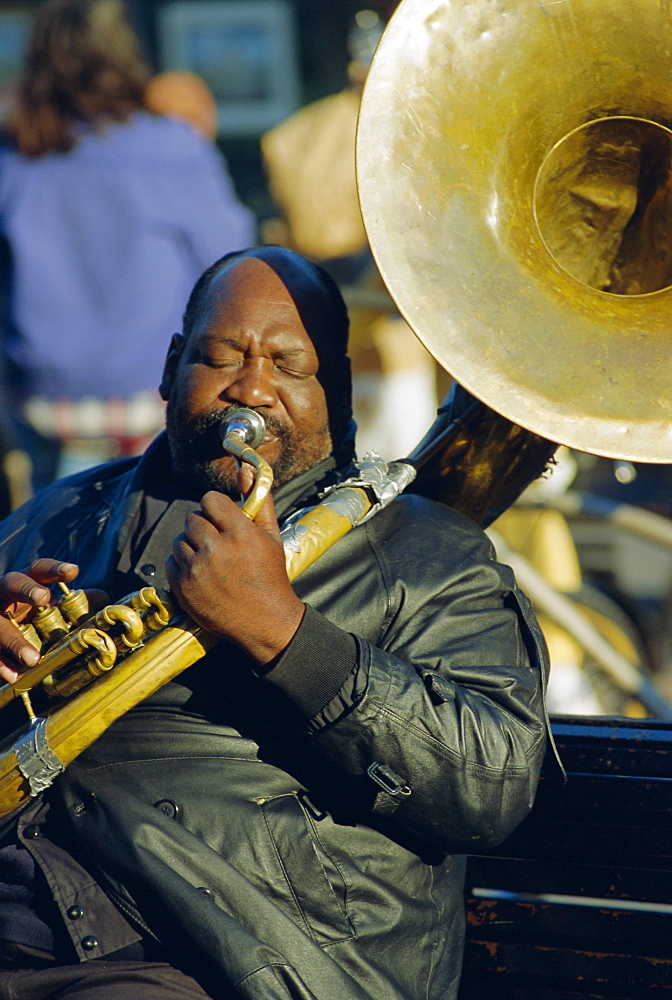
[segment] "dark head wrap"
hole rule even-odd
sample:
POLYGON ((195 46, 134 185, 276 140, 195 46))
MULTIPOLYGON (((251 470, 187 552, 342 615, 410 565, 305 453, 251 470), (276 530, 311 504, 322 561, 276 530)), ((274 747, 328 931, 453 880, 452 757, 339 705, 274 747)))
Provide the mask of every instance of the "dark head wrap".
POLYGON ((203 299, 213 279, 229 267, 246 258, 256 258, 268 265, 282 281, 290 294, 307 333, 315 348, 319 363, 317 378, 325 393, 334 454, 338 467, 346 465, 353 459, 355 426, 352 415, 350 360, 347 354, 349 322, 346 306, 336 283, 324 269, 290 250, 275 246, 265 246, 226 254, 202 275, 192 291, 184 316, 183 333, 187 338, 200 315, 203 299))

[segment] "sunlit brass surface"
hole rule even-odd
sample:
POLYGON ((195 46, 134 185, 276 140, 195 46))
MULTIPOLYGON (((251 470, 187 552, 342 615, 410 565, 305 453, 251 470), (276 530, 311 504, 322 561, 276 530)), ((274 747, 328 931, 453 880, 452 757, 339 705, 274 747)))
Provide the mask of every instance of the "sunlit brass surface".
POLYGON ((255 518, 272 487, 273 475, 271 468, 265 460, 246 444, 230 439, 226 448, 240 461, 252 465, 255 470, 255 483, 251 492, 240 507, 242 511, 251 521, 255 518))
MULTIPOLYGON (((103 733, 110 724, 202 657, 218 641, 184 614, 176 618, 176 610, 169 596, 148 586, 82 621, 89 609, 85 594, 62 585, 63 596, 59 604, 39 611, 31 624, 18 625, 42 653, 38 665, 22 673, 15 683, 0 685, 0 708, 17 699, 22 699, 30 724, 46 718, 46 736, 49 749, 64 767, 103 733), (52 700, 37 715, 34 706, 38 698, 52 700)), ((240 461, 252 465, 255 483, 240 509, 253 520, 272 487, 273 474, 269 465, 244 439, 244 409, 238 412, 237 428, 224 434, 223 447, 240 461)), ((0 750, 0 817, 10 813, 34 792, 18 761, 17 747, 26 732, 25 728, 7 738, 0 750)), ((257 437, 264 437, 264 422, 252 412, 257 437)), ((293 565, 292 573, 300 573, 304 565, 293 565)))
POLYGON ((77 624, 85 620, 89 614, 89 602, 86 593, 82 590, 72 590, 62 581, 58 585, 63 595, 59 602, 59 609, 64 618, 72 625, 77 624))
MULTIPOLYGON (((37 666, 24 672, 14 684, 0 685, 0 708, 18 698, 23 700, 29 721, 45 720, 48 748, 65 768, 116 720, 193 664, 218 642, 218 637, 207 632, 184 614, 177 615, 169 595, 147 587, 107 607, 82 624, 72 624, 56 608, 44 615, 45 633, 52 630, 52 618, 62 622, 67 635, 41 647, 42 656, 37 666), (32 693, 60 698, 36 715, 31 698, 32 693)), ((288 575, 292 581, 355 523, 318 504, 301 521, 304 543, 288 560, 288 575)), ((26 733, 26 728, 9 736, 0 747, 0 819, 17 808, 34 793, 17 756, 17 748, 26 733)), ((247 517, 255 517, 273 483, 271 467, 248 445, 225 437, 224 446, 241 461, 250 463, 255 471, 255 483, 242 508, 247 517)), ((369 510, 372 502, 365 491, 354 488, 349 492, 361 494, 361 517, 369 510)), ((66 607, 82 604, 64 587, 66 607)))
POLYGON ((247 408, 239 408, 232 412, 227 411, 222 423, 222 447, 240 463, 246 463, 252 466, 254 473, 253 487, 240 507, 243 512, 251 521, 255 518, 271 490, 273 483, 273 472, 269 464, 254 449, 260 446, 263 441, 265 433, 265 423, 260 414, 247 408))
MULTIPOLYGON (((296 523, 304 533, 299 545, 295 550, 285 547, 285 560, 288 575, 291 581, 311 565, 339 539, 350 531, 354 523, 352 517, 340 512, 327 504, 323 503, 307 511, 296 523)), ((358 509, 357 520, 361 520, 371 508, 372 502, 366 491, 357 487, 343 487, 342 496, 347 493, 358 509)))
POLYGON ((357 148, 358 182, 365 224, 377 264, 400 311, 427 348, 458 382, 498 413, 545 438, 597 454, 651 462, 672 462, 672 205, 669 126, 672 121, 672 5, 659 0, 402 0, 375 54, 362 101, 357 148))
MULTIPOLYGON (((118 662, 113 669, 98 678, 73 697, 62 702, 46 719, 49 744, 64 766, 68 765, 118 718, 176 676, 205 654, 217 640, 183 615, 171 625, 155 633, 147 642, 118 662)), ((0 755, 0 816, 7 815, 23 803, 31 794, 28 783, 18 768, 15 750, 10 745, 0 755)))
POLYGON ((60 696, 66 688, 69 694, 95 677, 111 669, 119 657, 140 646, 151 634, 166 625, 175 614, 174 605, 167 595, 161 595, 153 588, 146 587, 115 605, 109 605, 85 622, 73 627, 55 643, 50 643, 50 633, 40 634, 44 644, 41 648, 42 656, 37 666, 23 672, 13 684, 0 685, 0 708, 45 682, 52 693, 60 696))
POLYGON ((435 422, 407 459, 418 470, 412 491, 452 506, 485 528, 490 524, 519 497, 523 490, 544 471, 557 448, 556 443, 529 431, 497 414, 477 399, 458 419, 448 419, 440 410, 435 422))

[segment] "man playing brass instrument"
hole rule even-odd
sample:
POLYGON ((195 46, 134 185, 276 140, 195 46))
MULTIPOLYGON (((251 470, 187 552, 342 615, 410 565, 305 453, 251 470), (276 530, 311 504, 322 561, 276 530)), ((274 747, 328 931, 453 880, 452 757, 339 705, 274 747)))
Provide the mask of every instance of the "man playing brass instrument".
POLYGON ((187 306, 183 333, 171 341, 161 390, 168 403, 167 429, 140 459, 122 460, 57 482, 12 515, 0 528, 0 636, 6 681, 37 656, 7 614, 21 622, 51 600, 51 585, 76 578, 78 587, 103 589, 114 600, 147 584, 169 586, 183 610, 221 640, 206 656, 125 715, 6 825, 0 847, 0 998, 248 998, 252 1000, 436 1000, 456 997, 463 937, 462 894, 465 852, 498 843, 531 807, 546 740, 542 691, 543 641, 509 569, 496 563, 481 529, 447 507, 405 493, 337 543, 290 585, 277 523, 312 503, 326 483, 337 481, 353 458, 344 303, 326 273, 289 251, 269 247, 226 257, 202 276, 187 306), (223 412, 242 405, 264 416, 268 433, 258 451, 275 469, 274 495, 252 523, 235 503, 239 482, 233 458, 222 454, 219 429, 223 412))

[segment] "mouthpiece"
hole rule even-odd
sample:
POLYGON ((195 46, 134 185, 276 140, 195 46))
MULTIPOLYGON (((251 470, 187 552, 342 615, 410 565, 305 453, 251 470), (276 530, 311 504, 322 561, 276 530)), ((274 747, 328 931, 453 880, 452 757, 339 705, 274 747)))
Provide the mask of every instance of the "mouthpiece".
POLYGON ((220 430, 222 442, 225 447, 227 438, 235 437, 240 443, 245 444, 253 449, 259 446, 263 442, 266 432, 265 420, 254 410, 242 407, 230 410, 222 420, 220 430))
POLYGON ((266 430, 265 422, 259 414, 251 409, 235 407, 223 417, 220 427, 223 448, 240 463, 246 462, 255 469, 255 480, 252 489, 243 503, 241 509, 246 516, 254 520, 273 484, 273 472, 270 466, 254 449, 264 441, 266 430))

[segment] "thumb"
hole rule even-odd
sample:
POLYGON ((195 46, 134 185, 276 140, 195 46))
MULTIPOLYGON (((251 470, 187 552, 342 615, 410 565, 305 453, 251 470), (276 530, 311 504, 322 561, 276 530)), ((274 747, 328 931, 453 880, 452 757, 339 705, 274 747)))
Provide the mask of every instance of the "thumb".
POLYGON ((266 531, 270 535, 281 545, 280 530, 275 511, 275 507, 273 498, 269 492, 254 520, 254 524, 266 531))
MULTIPOLYGON (((269 492, 253 522, 266 531, 280 544, 280 530, 275 512, 274 500, 269 492)), ((238 471, 238 487, 243 497, 247 499, 253 487, 255 479, 253 468, 243 463, 238 471)))
POLYGON ((241 463, 238 469, 237 476, 238 488, 242 497, 246 499, 249 495, 254 485, 255 479, 254 470, 249 464, 241 463))

